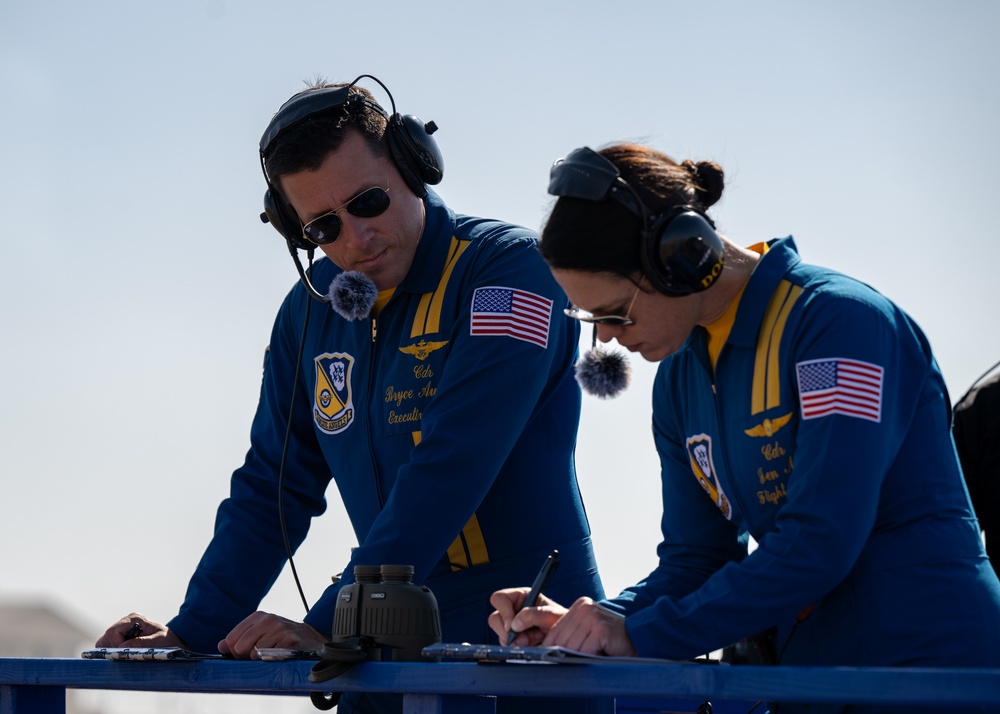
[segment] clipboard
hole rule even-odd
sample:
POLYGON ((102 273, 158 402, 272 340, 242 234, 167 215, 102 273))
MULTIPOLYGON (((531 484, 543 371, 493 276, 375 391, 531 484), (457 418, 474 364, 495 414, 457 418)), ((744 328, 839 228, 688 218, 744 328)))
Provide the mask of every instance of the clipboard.
POLYGON ((87 659, 102 659, 128 661, 155 661, 223 659, 223 654, 214 654, 200 653, 176 647, 158 648, 99 648, 86 650, 81 653, 81 657, 87 659))
POLYGON ((483 644, 455 643, 434 643, 423 648, 422 656, 428 659, 443 661, 459 661, 491 663, 592 664, 604 665, 623 664, 656 664, 660 665, 687 664, 694 662, 716 663, 716 660, 675 660, 654 658, 609 656, 589 654, 559 646, 542 647, 538 646, 511 646, 483 644))

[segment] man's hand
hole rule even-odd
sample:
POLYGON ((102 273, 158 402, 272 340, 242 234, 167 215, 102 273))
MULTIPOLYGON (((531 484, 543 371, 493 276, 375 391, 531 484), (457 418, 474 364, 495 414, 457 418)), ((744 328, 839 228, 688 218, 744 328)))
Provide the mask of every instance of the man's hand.
POLYGON ((109 647, 116 648, 125 646, 136 647, 174 647, 187 648, 185 643, 174 633, 165 626, 150 620, 141 614, 133 612, 112 625, 96 643, 95 647, 109 647))
POLYGON ((492 630, 497 633, 501 644, 506 644, 508 632, 512 630, 518 633, 512 644, 519 646, 531 646, 541 644, 547 633, 567 610, 561 605, 541 594, 537 595, 536 606, 522 609, 530 588, 522 587, 497 591, 490 597, 490 603, 497 610, 489 616, 488 623, 492 630))
POLYGON ((220 653, 239 659, 259 659, 256 648, 280 647, 310 651, 320 650, 329 639, 307 624, 290 620, 274 614, 259 611, 250 615, 234 628, 225 639, 219 642, 218 647, 220 653))

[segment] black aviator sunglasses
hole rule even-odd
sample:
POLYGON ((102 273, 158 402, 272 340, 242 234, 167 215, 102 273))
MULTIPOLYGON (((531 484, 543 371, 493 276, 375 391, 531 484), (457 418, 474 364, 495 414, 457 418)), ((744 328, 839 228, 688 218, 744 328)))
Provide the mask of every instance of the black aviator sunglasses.
POLYGON ((363 191, 342 205, 328 212, 317 217, 303 225, 302 232, 304 237, 312 243, 319 246, 331 244, 336 241, 340 234, 342 223, 338 213, 343 210, 356 217, 365 218, 372 218, 383 214, 388 208, 390 204, 388 189, 375 186, 363 191))

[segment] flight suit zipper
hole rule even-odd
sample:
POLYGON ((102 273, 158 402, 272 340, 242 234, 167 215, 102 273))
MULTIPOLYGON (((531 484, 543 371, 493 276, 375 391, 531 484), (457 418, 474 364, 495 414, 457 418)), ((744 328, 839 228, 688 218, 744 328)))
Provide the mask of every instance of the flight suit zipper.
MULTIPOLYGON (((375 457, 373 420, 370 416, 366 421, 368 447, 374 480, 375 493, 380 509, 385 507, 386 498, 382 492, 378 463, 375 457)), ((376 381, 377 321, 374 315, 371 319, 371 345, 368 376, 368 386, 367 393, 373 404, 379 402, 374 392, 376 381)), ((378 414, 377 409, 369 413, 378 414)))
POLYGON ((722 466, 723 472, 715 475, 719 480, 719 485, 730 500, 732 511, 730 515, 732 522, 740 524, 736 516, 737 510, 741 514, 743 522, 749 526, 749 515, 742 497, 741 490, 735 480, 728 455, 727 445, 723 442, 731 436, 724 427, 727 422, 722 413, 724 400, 720 399, 717 382, 715 376, 729 348, 728 342, 721 348, 716 364, 716 370, 712 370, 706 354, 699 350, 699 355, 703 366, 710 378, 714 406, 715 420, 714 426, 718 441, 718 461, 722 466))

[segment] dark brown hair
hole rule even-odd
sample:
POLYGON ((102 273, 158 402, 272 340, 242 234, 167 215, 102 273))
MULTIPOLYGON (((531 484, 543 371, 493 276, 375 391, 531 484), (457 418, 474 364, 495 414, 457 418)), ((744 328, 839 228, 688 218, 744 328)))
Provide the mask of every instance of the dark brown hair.
MULTIPOLYGON (((640 255, 641 219, 615 200, 592 201, 578 198, 560 197, 556 202, 542 230, 540 250, 547 263, 554 268, 592 272, 609 272, 628 277, 641 271, 640 255)), ((623 179, 633 188, 652 215, 661 214, 676 206, 689 205, 702 212, 720 200, 724 186, 724 175, 720 165, 709 161, 676 163, 672 158, 651 148, 635 144, 618 144, 604 148, 598 152, 617 167, 623 179)))
MULTIPOLYGON (((316 171, 330 153, 340 148, 347 131, 353 129, 360 133, 376 156, 389 156, 389 149, 384 138, 387 122, 368 89, 354 85, 349 91, 348 101, 309 118, 283 131, 268 149, 265 161, 268 176, 275 182, 283 176, 306 170, 316 171)), ((347 86, 344 84, 333 84, 315 83, 310 89, 347 86)))

